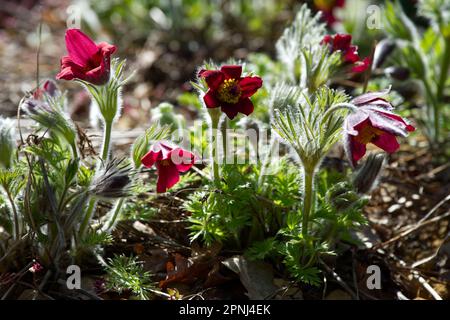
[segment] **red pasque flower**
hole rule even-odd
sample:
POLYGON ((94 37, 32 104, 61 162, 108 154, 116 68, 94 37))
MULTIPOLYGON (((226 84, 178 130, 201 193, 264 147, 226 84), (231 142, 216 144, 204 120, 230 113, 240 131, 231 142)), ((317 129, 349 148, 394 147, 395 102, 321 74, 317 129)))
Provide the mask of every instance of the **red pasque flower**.
POLYGON ((343 62, 348 65, 352 65, 351 71, 355 73, 363 72, 369 67, 370 63, 370 58, 367 57, 362 60, 361 61, 357 51, 358 47, 354 45, 351 45, 352 36, 348 34, 336 34, 333 36, 329 35, 325 35, 321 43, 329 46, 331 52, 340 51, 342 55, 343 62))
POLYGON ((110 74, 110 57, 116 50, 116 46, 103 42, 97 44, 86 35, 78 29, 68 29, 65 36, 66 46, 69 56, 64 56, 61 60, 61 72, 55 77, 58 79, 63 79, 67 80, 80 79, 91 83, 95 85, 102 85, 108 82, 110 74))
POLYGON ((177 146, 173 146, 171 143, 165 142, 158 142, 153 145, 148 153, 142 157, 141 162, 145 167, 149 168, 156 164, 158 177, 157 186, 157 193, 163 193, 176 184, 180 179, 179 173, 188 171, 193 165, 195 161, 195 156, 191 153, 177 146))
POLYGON ((398 150, 399 146, 396 136, 406 137, 408 133, 416 130, 413 126, 409 124, 401 117, 391 112, 393 108, 391 104, 381 97, 387 94, 390 90, 386 90, 378 92, 372 92, 361 95, 353 99, 351 103, 357 106, 358 110, 352 113, 346 118, 344 126, 346 140, 345 143, 345 150, 353 166, 356 166, 357 162, 366 154, 366 144, 371 143, 387 152, 392 153, 398 150))
POLYGON ((250 76, 242 77, 242 66, 234 65, 225 65, 219 70, 208 70, 202 69, 199 73, 199 77, 204 78, 209 88, 208 92, 205 94, 204 99, 207 108, 214 108, 221 107, 221 110, 232 120, 239 112, 245 114, 247 116, 253 112, 254 108, 253 104, 250 98, 261 87, 263 82, 261 78, 256 76, 250 76))
POLYGON ((344 7, 345 3, 345 0, 314 0, 314 4, 316 8, 322 12, 322 17, 325 22, 330 26, 331 26, 337 21, 338 21, 334 14, 334 9, 336 8, 340 8, 344 7))

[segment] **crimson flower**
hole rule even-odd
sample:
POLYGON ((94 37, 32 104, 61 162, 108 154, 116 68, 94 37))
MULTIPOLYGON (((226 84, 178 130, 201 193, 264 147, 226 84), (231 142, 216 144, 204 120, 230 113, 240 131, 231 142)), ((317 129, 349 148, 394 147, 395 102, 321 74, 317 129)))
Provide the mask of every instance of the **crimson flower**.
POLYGON ((242 77, 242 66, 234 65, 225 65, 219 70, 208 70, 202 69, 199 73, 199 77, 204 78, 209 88, 209 90, 203 98, 207 108, 214 108, 221 107, 221 110, 232 120, 239 112, 248 116, 253 112, 254 108, 253 104, 250 98, 262 85, 262 78, 255 76, 250 76, 242 77))
POLYGON ((176 184, 180 179, 179 173, 188 171, 193 165, 196 157, 191 153, 177 146, 174 146, 167 142, 158 142, 153 145, 148 153, 142 157, 141 162, 145 167, 149 168, 156 164, 158 177, 157 186, 157 193, 163 193, 176 184))
POLYGON ((330 26, 332 26, 337 20, 334 14, 334 9, 336 8, 340 8, 344 7, 345 3, 345 0, 314 0, 314 4, 316 8, 322 12, 322 16, 324 21, 330 26))
POLYGON ((55 77, 58 79, 63 79, 67 80, 80 79, 91 83, 95 85, 102 85, 108 82, 110 74, 110 57, 116 50, 116 46, 102 42, 98 44, 94 43, 90 38, 78 29, 68 29, 65 36, 66 46, 69 56, 64 56, 61 60, 61 72, 55 77))
POLYGON ((353 99, 351 103, 358 107, 357 111, 350 114, 345 121, 344 128, 346 135, 345 149, 347 154, 350 159, 353 166, 356 166, 358 160, 359 160, 366 154, 366 144, 371 143, 387 152, 392 153, 398 150, 399 146, 396 136, 406 137, 408 133, 416 130, 413 126, 409 124, 401 117, 391 112, 393 108, 391 104, 381 97, 387 94, 390 90, 385 90, 378 92, 372 92, 361 95, 353 99))
POLYGON ((362 60, 361 61, 357 51, 358 47, 354 45, 351 45, 352 36, 348 34, 336 34, 333 36, 329 35, 325 35, 321 43, 329 46, 331 51, 331 52, 340 51, 342 55, 343 62, 348 65, 352 65, 351 71, 357 73, 363 72, 369 67, 370 63, 370 58, 367 57, 362 60))

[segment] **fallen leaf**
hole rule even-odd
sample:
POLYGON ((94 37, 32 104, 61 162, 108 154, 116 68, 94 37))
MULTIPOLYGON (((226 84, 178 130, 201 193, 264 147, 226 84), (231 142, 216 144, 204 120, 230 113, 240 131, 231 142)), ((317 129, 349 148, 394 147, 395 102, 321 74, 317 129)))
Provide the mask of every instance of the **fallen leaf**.
POLYGON ((278 289, 273 282, 273 270, 270 264, 259 261, 251 261, 244 257, 239 255, 230 258, 222 262, 228 268, 238 274, 239 274, 241 282, 247 290, 248 297, 252 300, 261 300, 270 298, 278 289))

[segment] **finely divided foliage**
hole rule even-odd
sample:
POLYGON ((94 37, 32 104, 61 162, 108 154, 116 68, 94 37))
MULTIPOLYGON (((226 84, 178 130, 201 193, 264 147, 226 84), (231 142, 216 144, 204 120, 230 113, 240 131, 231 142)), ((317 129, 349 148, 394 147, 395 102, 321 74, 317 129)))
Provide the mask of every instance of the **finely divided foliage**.
MULTIPOLYGON (((19 254, 29 247, 49 275, 58 273, 68 261, 84 262, 95 256, 107 273, 107 288, 121 292, 125 290, 142 299, 148 299, 154 290, 149 274, 137 258, 120 256, 103 261, 103 247, 112 241, 112 232, 123 217, 123 209, 153 207, 148 211, 157 212, 153 196, 145 200, 143 205, 127 206, 125 201, 141 193, 143 173, 150 173, 150 190, 165 194, 159 200, 180 188, 191 190, 191 194, 174 197, 186 212, 191 241, 208 246, 220 244, 228 251, 238 251, 255 260, 266 260, 297 281, 318 285, 321 280, 319 264, 323 256, 334 254, 342 239, 351 242, 350 231, 366 223, 361 210, 383 167, 385 156, 369 155, 365 162, 366 144, 373 143, 390 154, 398 149, 397 136, 405 137, 415 128, 393 112, 393 106, 383 98, 390 90, 363 94, 353 99, 342 90, 330 89, 334 76, 347 76, 368 69, 370 59, 360 60, 350 35, 326 35, 325 24, 304 4, 276 44, 278 60, 270 62, 279 67, 279 74, 256 75, 243 65, 235 62, 224 64, 206 63, 199 71, 194 86, 198 92, 200 111, 206 120, 200 127, 200 140, 196 136, 198 128, 188 128, 187 139, 202 150, 209 146, 210 158, 197 162, 197 155, 169 141, 174 128, 179 134, 188 125, 172 114, 175 109, 169 104, 161 104, 154 113, 162 124, 155 120, 133 144, 128 157, 118 159, 111 147, 111 134, 122 108, 121 91, 129 78, 124 77, 125 60, 111 58, 117 47, 104 43, 97 44, 78 29, 69 29, 65 37, 69 55, 62 58, 59 79, 74 80, 89 92, 101 116, 104 130, 100 157, 86 156, 81 141, 87 139, 68 116, 66 96, 50 81, 21 101, 19 117, 26 116, 36 122, 36 130, 16 148, 10 122, 0 118, 0 221, 9 236, 0 248, 0 262, 8 269, 25 265, 19 254), (227 160, 227 141, 235 141, 227 129, 240 126, 253 127, 259 136, 266 127, 271 127, 269 147, 258 140, 251 147, 246 145, 235 153, 248 153, 252 147, 259 151, 256 163, 224 163, 218 159, 223 156, 214 146, 222 145, 227 160), (340 140, 344 141, 351 165, 339 172, 320 166, 328 153, 340 140), (271 161, 270 153, 279 139, 283 147, 279 161, 271 161), (256 110, 266 115, 263 119, 233 122, 236 117, 256 117, 256 110), (102 202, 112 203, 112 209, 103 209, 102 202), (205 127, 209 140, 203 141, 205 127), (152 174, 156 166, 157 180, 152 174)), ((418 76, 425 72, 422 54, 417 52, 417 36, 403 27, 396 32, 409 41, 414 54, 409 57, 419 64, 414 71, 418 76)), ((424 8, 424 12, 438 20, 436 11, 424 8)), ((128 216, 144 218, 144 213, 134 212, 128 216)), ((396 29, 391 11, 388 19, 396 29)))

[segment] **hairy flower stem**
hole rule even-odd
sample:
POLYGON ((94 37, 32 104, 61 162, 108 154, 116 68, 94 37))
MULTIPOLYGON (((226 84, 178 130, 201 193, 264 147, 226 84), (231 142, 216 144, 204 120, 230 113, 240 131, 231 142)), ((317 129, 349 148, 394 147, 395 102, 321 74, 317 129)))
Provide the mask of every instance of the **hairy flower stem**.
POLYGON ((104 231, 108 232, 112 230, 114 227, 117 219, 122 209, 125 200, 124 198, 120 198, 122 199, 118 200, 113 210, 113 214, 106 227, 104 230, 104 231))
POLYGON ((345 109, 349 110, 353 112, 357 111, 358 108, 354 105, 350 103, 339 103, 330 107, 325 113, 323 117, 323 122, 326 123, 326 122, 331 115, 336 111, 341 109, 345 109))
POLYGON ((17 210, 15 203, 11 194, 9 190, 5 190, 9 201, 11 206, 11 209, 13 213, 14 219, 14 240, 19 240, 21 236, 21 224, 20 217, 17 210))
POLYGON ((273 135, 270 140, 270 142, 268 152, 265 156, 262 162, 260 174, 258 180, 258 185, 261 190, 265 193, 266 189, 264 186, 265 181, 266 177, 266 172, 270 164, 270 162, 272 158, 272 154, 275 150, 274 151, 277 142, 275 137, 273 135))
POLYGON ((106 162, 107 161, 109 157, 109 153, 111 138, 112 125, 112 121, 105 121, 104 136, 104 138, 102 150, 102 158, 103 162, 106 162))
POLYGON ((218 152, 218 148, 219 144, 218 141, 219 137, 218 133, 220 118, 220 114, 214 109, 208 109, 209 116, 211 121, 209 130, 210 132, 210 142, 211 146, 210 155, 210 160, 212 167, 212 171, 213 175, 212 178, 216 186, 218 185, 220 180, 219 173, 218 152))
MULTIPOLYGON (((112 121, 105 121, 105 125, 103 141, 102 156, 102 161, 105 162, 109 159, 109 152, 111 137, 112 125, 112 121)), ((80 227, 79 233, 81 238, 85 235, 88 226, 91 220, 96 207, 97 201, 93 196, 89 201, 89 205, 84 218, 80 227)), ((100 165, 97 167, 100 168, 100 165)))
POLYGON ((222 120, 221 127, 222 140, 223 152, 223 164, 226 164, 227 160, 227 146, 228 142, 227 131, 229 126, 227 117, 226 117, 222 120))
POLYGON ((314 200, 314 184, 315 168, 313 165, 311 168, 307 167, 304 168, 304 178, 303 201, 302 224, 302 236, 306 241, 308 237, 308 227, 309 219, 314 200))

